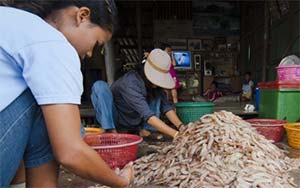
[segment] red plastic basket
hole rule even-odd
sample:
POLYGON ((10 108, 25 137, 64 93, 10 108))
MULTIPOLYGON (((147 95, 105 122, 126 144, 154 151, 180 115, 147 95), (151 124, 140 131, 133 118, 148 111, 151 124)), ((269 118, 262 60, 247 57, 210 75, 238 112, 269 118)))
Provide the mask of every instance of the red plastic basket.
POLYGON ((138 144, 142 142, 142 137, 136 135, 128 134, 108 133, 104 133, 106 134, 95 134, 87 135, 84 137, 84 141, 94 149, 102 158, 112 169, 117 168, 122 168, 129 162, 135 160, 137 156, 138 144))
POLYGON ((261 89, 289 89, 293 88, 296 89, 300 89, 300 82, 296 80, 289 80, 285 81, 275 80, 276 81, 266 82, 262 82, 258 83, 258 87, 261 89))
POLYGON ((249 122, 253 127, 255 127, 257 131, 258 132, 264 136, 265 136, 265 138, 269 140, 274 140, 272 141, 277 142, 282 141, 284 132, 284 128, 283 126, 288 122, 284 120, 270 119, 249 119, 245 121, 249 122))

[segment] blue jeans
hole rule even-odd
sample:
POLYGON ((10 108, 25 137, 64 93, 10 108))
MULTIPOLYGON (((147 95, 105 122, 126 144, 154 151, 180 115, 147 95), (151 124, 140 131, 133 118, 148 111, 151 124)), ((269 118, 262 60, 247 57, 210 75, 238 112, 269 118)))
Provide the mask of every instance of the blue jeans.
MULTIPOLYGON (((118 119, 118 112, 114 103, 112 93, 107 83, 103 81, 96 81, 93 85, 92 87, 91 100, 96 113, 96 118, 97 120, 101 125, 103 129, 116 129, 116 127, 118 119)), ((160 109, 161 99, 159 96, 158 98, 152 101, 149 105, 150 109, 154 112, 156 116, 160 117, 160 109)), ((145 122, 143 125, 145 129, 153 131, 157 131, 154 128, 145 122)))
POLYGON ((113 96, 111 91, 107 83, 103 81, 96 81, 93 85, 92 87, 91 98, 92 103, 96 113, 96 117, 97 121, 101 124, 102 128, 106 130, 109 129, 116 129, 116 126, 118 117, 118 113, 116 109, 115 105, 113 101, 113 96))
POLYGON ((22 159, 24 159, 26 169, 39 166, 48 163, 54 159, 45 124, 40 106, 36 102, 30 90, 27 89, 14 101, 0 113, 0 187, 8 187, 16 172, 22 159))

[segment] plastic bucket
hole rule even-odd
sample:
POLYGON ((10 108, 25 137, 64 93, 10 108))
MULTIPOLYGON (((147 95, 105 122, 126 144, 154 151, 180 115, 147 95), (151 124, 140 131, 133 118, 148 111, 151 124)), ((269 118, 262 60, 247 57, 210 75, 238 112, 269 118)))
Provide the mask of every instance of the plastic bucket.
POLYGON ((284 120, 270 119, 249 119, 245 121, 249 122, 253 127, 255 127, 257 131, 257 132, 264 136, 265 136, 266 139, 271 140, 275 142, 279 142, 282 141, 284 132, 284 128, 283 126, 288 122, 284 120))
POLYGON ((287 133, 288 140, 288 144, 292 147, 298 149, 300 149, 300 123, 289 123, 285 125, 284 126, 284 127, 287 133))

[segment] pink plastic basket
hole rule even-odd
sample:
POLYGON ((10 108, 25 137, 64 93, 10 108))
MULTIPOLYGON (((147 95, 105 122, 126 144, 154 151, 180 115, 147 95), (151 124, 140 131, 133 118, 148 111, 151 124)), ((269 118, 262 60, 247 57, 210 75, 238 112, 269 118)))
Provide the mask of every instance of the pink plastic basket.
POLYGON ((278 79, 283 81, 286 80, 299 80, 300 82, 300 66, 278 66, 280 67, 276 67, 277 71, 278 79))
POLYGON ((112 169, 113 169, 117 167, 119 168, 123 168, 128 162, 135 160, 137 156, 138 144, 142 142, 142 137, 136 135, 128 134, 108 133, 104 133, 106 134, 94 134, 86 135, 84 138, 85 142, 93 148, 112 169))

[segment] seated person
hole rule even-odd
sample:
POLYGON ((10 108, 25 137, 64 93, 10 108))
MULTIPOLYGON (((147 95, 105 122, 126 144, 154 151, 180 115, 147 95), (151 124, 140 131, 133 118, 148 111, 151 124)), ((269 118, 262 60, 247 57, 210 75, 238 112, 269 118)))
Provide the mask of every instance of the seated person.
POLYGON ((212 102, 221 97, 222 96, 223 96, 222 92, 217 89, 217 87, 218 83, 215 81, 213 81, 210 86, 210 88, 209 88, 205 91, 203 95, 208 101, 212 102))
POLYGON ((91 99, 96 112, 96 117, 98 121, 106 131, 110 131, 114 132, 117 128, 117 132, 124 132, 134 134, 139 134, 140 129, 152 127, 163 133, 172 137, 176 137, 179 132, 165 124, 160 118, 160 114, 165 114, 168 119, 179 129, 183 124, 176 114, 173 106, 169 103, 163 90, 164 89, 171 89, 175 87, 175 83, 169 71, 171 64, 170 56, 165 52, 159 49, 153 49, 149 55, 145 64, 141 64, 138 70, 133 70, 129 72, 112 84, 111 89, 104 81, 98 81, 93 85, 91 99))
POLYGON ((251 79, 251 74, 250 72, 246 72, 244 77, 244 81, 242 86, 241 101, 250 101, 252 98, 253 91, 254 85, 253 81, 251 79))

